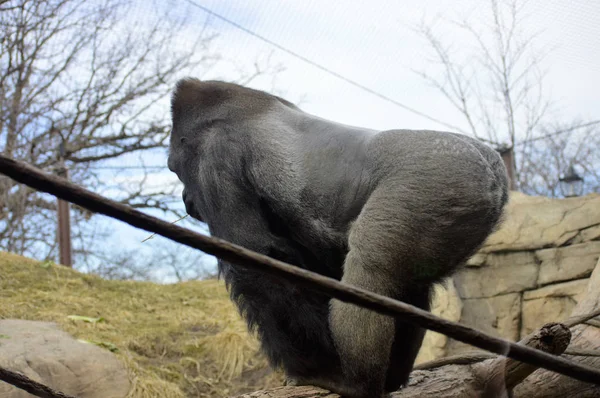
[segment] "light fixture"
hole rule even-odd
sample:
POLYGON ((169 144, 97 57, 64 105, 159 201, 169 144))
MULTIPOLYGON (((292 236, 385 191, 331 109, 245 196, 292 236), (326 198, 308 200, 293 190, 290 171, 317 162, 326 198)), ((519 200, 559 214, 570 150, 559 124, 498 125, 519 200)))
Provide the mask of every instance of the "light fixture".
POLYGON ((577 174, 572 164, 568 169, 565 175, 559 178, 560 188, 564 197, 572 197, 581 196, 583 189, 583 178, 577 174))

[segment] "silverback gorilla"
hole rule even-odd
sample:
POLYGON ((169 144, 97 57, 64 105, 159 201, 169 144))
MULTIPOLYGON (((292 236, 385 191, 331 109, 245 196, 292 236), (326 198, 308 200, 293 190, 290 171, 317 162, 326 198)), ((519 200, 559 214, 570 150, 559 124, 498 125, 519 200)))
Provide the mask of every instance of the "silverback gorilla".
MULTIPOLYGON (((446 132, 401 130, 377 131, 338 124, 307 114, 289 102, 268 93, 224 82, 189 79, 179 81, 171 99, 172 129, 168 166, 184 184, 183 198, 188 214, 207 223, 212 235, 275 258, 428 310, 432 285, 447 277, 473 254, 498 224, 507 198, 507 173, 499 154, 473 138, 446 132)), ((274 367, 283 367, 288 385, 313 384, 349 397, 379 397, 406 384, 425 332, 414 325, 342 302, 267 274, 219 261, 219 270, 228 286, 232 298, 251 329, 257 331, 263 350, 274 367)))

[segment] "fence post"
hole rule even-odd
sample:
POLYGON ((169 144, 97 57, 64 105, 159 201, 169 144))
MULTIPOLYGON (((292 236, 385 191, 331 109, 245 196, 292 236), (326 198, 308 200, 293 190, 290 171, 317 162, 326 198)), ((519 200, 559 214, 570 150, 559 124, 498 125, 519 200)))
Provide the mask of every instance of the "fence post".
MULTIPOLYGON (((69 202, 57 198, 58 237, 59 249, 59 263, 72 268, 72 257, 71 236, 70 213, 70 206, 69 202)), ((66 179, 69 177, 67 168, 64 161, 65 148, 64 142, 60 144, 59 152, 60 150, 60 161, 57 173, 60 176, 66 179)))
POLYGON ((509 182, 509 189, 512 191, 516 190, 515 172, 514 151, 512 146, 510 147, 502 147, 498 149, 498 153, 499 152, 504 162, 507 171, 509 182))

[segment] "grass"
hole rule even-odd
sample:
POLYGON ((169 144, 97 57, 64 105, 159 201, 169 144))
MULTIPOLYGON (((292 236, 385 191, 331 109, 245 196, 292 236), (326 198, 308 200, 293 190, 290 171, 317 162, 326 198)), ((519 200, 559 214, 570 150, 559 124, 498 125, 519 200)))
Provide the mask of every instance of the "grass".
POLYGON ((89 341, 114 352, 126 365, 130 372, 132 383, 131 398, 163 397, 168 398, 193 397, 224 397, 282 384, 281 375, 270 371, 264 358, 259 354, 257 340, 246 332, 246 328, 230 300, 222 282, 212 280, 165 285, 143 282, 105 280, 96 276, 79 273, 68 268, 48 262, 40 262, 9 253, 0 252, 0 320, 5 318, 51 321, 76 338, 89 341))

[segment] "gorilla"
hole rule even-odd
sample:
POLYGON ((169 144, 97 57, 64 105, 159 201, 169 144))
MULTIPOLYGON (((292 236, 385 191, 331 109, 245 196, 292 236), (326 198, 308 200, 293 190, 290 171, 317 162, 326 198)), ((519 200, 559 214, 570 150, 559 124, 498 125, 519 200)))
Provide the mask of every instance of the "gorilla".
MULTIPOLYGON (((432 286, 449 276, 477 250, 500 221, 507 198, 507 173, 499 153, 473 138, 450 132, 402 130, 379 131, 344 125, 313 116, 280 97, 231 83, 186 78, 178 82, 171 98, 172 129, 167 167, 184 183, 183 198, 187 213, 208 225, 211 235, 294 265, 429 310, 432 286)), ((256 332, 271 366, 284 369, 287 385, 317 385, 347 397, 365 398, 379 397, 406 384, 424 336, 424 330, 410 323, 331 298, 307 288, 261 272, 219 261, 219 271, 250 330, 256 332)))

